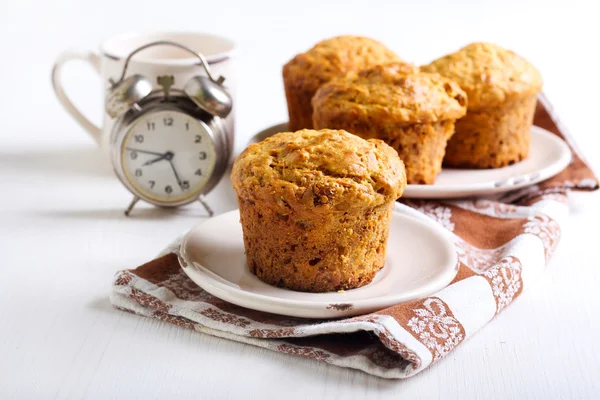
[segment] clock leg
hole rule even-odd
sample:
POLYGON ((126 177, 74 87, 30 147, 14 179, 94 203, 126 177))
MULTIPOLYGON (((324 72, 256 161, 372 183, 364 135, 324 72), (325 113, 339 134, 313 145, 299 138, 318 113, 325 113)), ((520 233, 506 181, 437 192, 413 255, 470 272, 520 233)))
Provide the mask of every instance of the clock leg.
POLYGON ((198 200, 203 206, 207 212, 209 217, 212 217, 214 214, 213 210, 211 209, 204 199, 202 195, 198 198, 198 200))
POLYGON ((129 216, 132 210, 136 204, 140 199, 139 197, 135 196, 134 197, 131 202, 127 208, 124 212, 125 216, 129 216))

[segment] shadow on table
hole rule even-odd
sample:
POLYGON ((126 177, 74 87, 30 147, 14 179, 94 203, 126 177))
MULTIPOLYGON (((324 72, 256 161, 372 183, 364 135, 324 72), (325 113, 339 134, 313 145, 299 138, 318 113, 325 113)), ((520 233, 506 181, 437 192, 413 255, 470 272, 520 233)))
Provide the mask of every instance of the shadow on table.
POLYGON ((38 171, 67 175, 107 177, 113 175, 108 159, 103 155, 101 151, 94 147, 73 147, 62 149, 58 148, 41 151, 13 152, 5 152, 0 150, 0 168, 7 169, 38 171))
POLYGON ((107 297, 98 298, 91 301, 86 304, 86 308, 89 308, 94 310, 103 311, 108 311, 112 312, 115 311, 107 295, 107 297))

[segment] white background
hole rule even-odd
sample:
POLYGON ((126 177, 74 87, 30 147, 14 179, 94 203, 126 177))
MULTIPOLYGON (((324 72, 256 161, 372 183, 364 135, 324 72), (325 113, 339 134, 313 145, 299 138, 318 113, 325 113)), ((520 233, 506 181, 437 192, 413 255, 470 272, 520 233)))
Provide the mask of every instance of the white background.
MULTIPOLYGON (((234 343, 114 310, 107 300, 113 272, 144 263, 175 236, 200 221, 203 212, 196 206, 172 213, 142 206, 131 220, 121 216, 130 196, 114 177, 106 160, 55 100, 48 77, 57 54, 67 47, 96 47, 102 39, 127 30, 198 30, 226 35, 238 42, 238 150, 252 133, 287 118, 280 71, 284 62, 322 38, 350 32, 380 39, 405 59, 421 64, 472 41, 488 40, 515 50, 540 68, 545 80, 545 91, 597 171, 600 164, 598 117, 600 25, 594 3, 501 1, 493 2, 305 1, 157 1, 132 2, 109 0, 91 2, 58 0, 1 2, 0 9, 0 211, 0 398, 28 399, 47 398, 445 398, 598 398, 600 394, 600 295, 600 262, 597 254, 600 193, 573 195, 571 217, 564 225, 561 245, 545 275, 511 307, 434 367, 407 381, 387 381, 358 372, 234 343)), ((65 70, 67 90, 96 122, 101 116, 101 84, 90 67, 75 63, 65 70)), ((235 206, 226 181, 209 199, 219 213, 235 206)))

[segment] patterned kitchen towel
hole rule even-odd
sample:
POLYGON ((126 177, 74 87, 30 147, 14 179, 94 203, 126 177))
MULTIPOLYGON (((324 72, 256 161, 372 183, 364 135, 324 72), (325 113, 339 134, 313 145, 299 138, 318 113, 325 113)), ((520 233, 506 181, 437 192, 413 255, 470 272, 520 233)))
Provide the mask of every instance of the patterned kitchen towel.
POLYGON ((117 272, 110 300, 119 309, 162 320, 190 329, 233 340, 359 370, 385 378, 406 378, 418 373, 440 359, 483 326, 508 305, 539 276, 550 259, 560 237, 559 220, 567 215, 567 191, 572 190, 596 190, 599 182, 583 161, 566 131, 558 122, 545 98, 541 95, 534 123, 566 139, 573 150, 573 161, 567 169, 549 181, 507 194, 496 200, 424 201, 405 201, 398 206, 422 218, 431 217, 452 232, 459 259, 459 273, 451 284, 431 297, 398 305, 367 315, 337 320, 310 320, 282 316, 250 310, 223 301, 209 294, 194 284, 179 267, 177 256, 177 241, 164 251, 160 257, 135 269, 117 272))

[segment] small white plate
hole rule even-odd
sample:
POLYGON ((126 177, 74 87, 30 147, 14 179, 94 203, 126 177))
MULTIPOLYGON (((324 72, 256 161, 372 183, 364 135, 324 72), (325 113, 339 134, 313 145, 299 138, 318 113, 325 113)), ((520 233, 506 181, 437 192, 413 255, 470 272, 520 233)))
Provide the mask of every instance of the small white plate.
POLYGON ((263 282, 250 272, 245 259, 242 230, 239 221, 239 211, 235 210, 207 220, 190 231, 185 235, 180 248, 180 262, 187 275, 197 284, 212 295, 237 305, 256 310, 296 317, 315 318, 336 318, 368 313, 407 301, 425 297, 434 293, 448 285, 457 274, 457 258, 454 246, 447 231, 426 217, 422 219, 409 215, 403 211, 394 211, 391 226, 385 267, 377 273, 373 281, 364 287, 341 292, 313 293, 300 292, 272 286, 263 282))
POLYGON ((492 169, 458 169, 444 168, 437 177, 434 185, 407 185, 402 198, 454 198, 499 193, 517 189, 543 181, 552 177, 560 172, 568 166, 571 160, 571 152, 567 144, 557 136, 540 127, 532 126, 531 131, 530 155, 526 159, 513 165, 502 168, 492 169))
MULTIPOLYGON (((408 184, 402 198, 455 198, 486 195, 505 192, 541 182, 552 177, 560 172, 568 166, 571 160, 571 151, 567 144, 557 136, 540 127, 534 126, 531 129, 531 140, 530 153, 527 159, 513 165, 496 169, 460 169, 444 168, 433 185, 420 185, 408 184)), ((271 127, 260 132, 251 139, 252 143, 260 141, 276 133, 287 130, 287 123, 271 127)))

